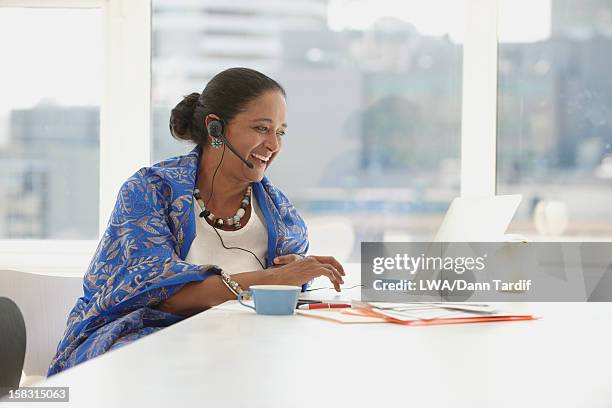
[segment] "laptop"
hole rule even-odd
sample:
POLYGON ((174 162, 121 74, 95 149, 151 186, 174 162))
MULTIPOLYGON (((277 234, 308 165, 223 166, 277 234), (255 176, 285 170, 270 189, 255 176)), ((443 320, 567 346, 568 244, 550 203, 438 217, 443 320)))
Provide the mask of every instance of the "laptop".
POLYGON ((504 241, 503 237, 522 199, 522 195, 498 195, 496 196, 466 197, 458 197, 453 200, 432 242, 489 242, 504 241))
MULTIPOLYGON (((522 199, 522 195, 499 195, 497 196, 469 197, 458 197, 453 200, 432 242, 497 242, 504 241, 504 235, 522 199)), ((350 299, 359 299, 360 288, 356 287, 351 290, 337 293, 331 289, 319 290, 312 292, 301 293, 299 299, 304 301, 315 300, 333 303, 350 303, 350 299)), ((331 286, 324 278, 318 278, 321 287, 331 286)), ((432 249, 431 245, 427 251, 428 255, 432 249)), ((416 273, 432 273, 420 271, 416 273)))

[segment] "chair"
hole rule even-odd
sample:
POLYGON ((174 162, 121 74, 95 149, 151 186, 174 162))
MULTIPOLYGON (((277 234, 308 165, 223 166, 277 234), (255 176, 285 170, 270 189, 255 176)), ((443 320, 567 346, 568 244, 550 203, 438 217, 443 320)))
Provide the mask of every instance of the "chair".
POLYGON ((339 262, 346 262, 349 258, 352 252, 355 241, 355 233, 350 219, 346 217, 336 216, 324 216, 320 217, 310 217, 305 220, 308 227, 308 234, 310 243, 309 250, 309 254, 320 255, 329 255, 334 256, 339 262))
POLYGON ((82 276, 56 274, 49 275, 9 270, 0 270, 0 296, 7 296, 15 302, 22 312, 27 332, 27 346, 23 370, 30 380, 26 383, 31 383, 37 379, 43 379, 47 372, 51 360, 56 352, 57 346, 64 332, 68 315, 78 298, 83 295, 82 289, 83 281, 82 276))
POLYGON ((15 389, 19 387, 26 350, 26 330, 24 320, 20 310, 16 304, 9 298, 0 297, 0 397, 7 394, 10 389, 15 389))

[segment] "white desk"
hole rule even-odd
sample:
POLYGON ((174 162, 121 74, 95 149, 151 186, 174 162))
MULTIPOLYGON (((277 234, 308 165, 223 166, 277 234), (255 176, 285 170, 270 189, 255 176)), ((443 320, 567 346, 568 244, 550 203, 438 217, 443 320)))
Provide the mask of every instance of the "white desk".
MULTIPOLYGON (((231 301, 221 306, 195 316, 116 351, 104 355, 53 377, 41 385, 70 387, 70 404, 57 404, 53 406, 128 407, 246 406, 285 407, 382 407, 393 406, 430 407, 612 407, 612 303, 592 304, 577 303, 533 304, 528 308, 543 319, 535 321, 425 327, 407 327, 389 324, 345 325, 302 316, 259 316, 231 301)), ((26 405, 10 403, 5 406, 12 408, 26 405)))

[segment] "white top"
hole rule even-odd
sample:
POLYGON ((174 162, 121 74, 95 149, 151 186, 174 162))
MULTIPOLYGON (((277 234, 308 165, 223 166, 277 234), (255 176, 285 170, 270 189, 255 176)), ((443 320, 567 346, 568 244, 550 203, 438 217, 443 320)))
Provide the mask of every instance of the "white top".
MULTIPOLYGON (((199 217, 201 209, 194 197, 194 211, 196 230, 196 234, 185 260, 190 263, 199 265, 210 264, 218 266, 229 274, 250 271, 261 270, 261 266, 252 254, 238 249, 225 249, 213 228, 203 218, 199 217)), ((268 235, 264 217, 254 195, 251 194, 252 211, 247 224, 239 230, 233 231, 225 231, 217 229, 226 247, 237 247, 247 249, 255 254, 264 265, 267 248, 268 235)))

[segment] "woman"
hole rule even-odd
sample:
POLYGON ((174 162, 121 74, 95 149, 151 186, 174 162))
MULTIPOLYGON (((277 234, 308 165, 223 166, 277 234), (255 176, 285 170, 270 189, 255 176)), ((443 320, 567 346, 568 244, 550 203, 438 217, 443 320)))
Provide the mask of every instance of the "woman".
POLYGON ((306 225, 286 196, 268 181, 264 173, 280 152, 285 131, 286 92, 276 81, 254 70, 233 67, 214 76, 202 92, 188 95, 171 111, 170 132, 176 138, 194 142, 197 146, 189 154, 168 160, 138 171, 122 185, 107 228, 84 278, 84 295, 79 298, 69 316, 65 333, 49 369, 51 375, 158 330, 193 314, 235 298, 237 292, 254 284, 304 285, 317 276, 327 276, 339 292, 344 270, 333 257, 305 256, 308 246, 306 225))

